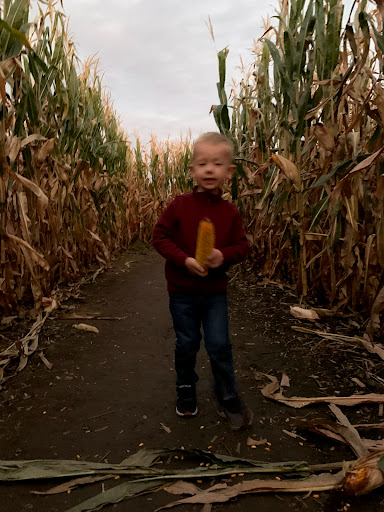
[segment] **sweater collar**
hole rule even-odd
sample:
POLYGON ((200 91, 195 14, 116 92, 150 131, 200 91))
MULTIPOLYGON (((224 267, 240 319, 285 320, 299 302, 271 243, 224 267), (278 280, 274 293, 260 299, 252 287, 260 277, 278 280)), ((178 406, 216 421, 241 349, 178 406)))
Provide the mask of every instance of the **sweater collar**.
POLYGON ((198 191, 198 187, 194 185, 193 192, 193 196, 196 200, 207 203, 216 203, 220 201, 221 199, 222 194, 222 190, 220 188, 217 194, 212 193, 208 191, 198 191))

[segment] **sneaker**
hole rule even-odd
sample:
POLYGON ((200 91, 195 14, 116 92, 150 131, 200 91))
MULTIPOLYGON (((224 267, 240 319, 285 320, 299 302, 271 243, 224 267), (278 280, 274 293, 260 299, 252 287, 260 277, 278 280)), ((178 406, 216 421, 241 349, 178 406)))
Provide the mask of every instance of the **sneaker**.
POLYGON ((228 421, 232 430, 240 430, 245 428, 252 424, 252 413, 247 409, 243 407, 239 398, 235 397, 230 399, 224 400, 219 404, 218 414, 222 417, 227 418, 228 421))
POLYGON ((182 385, 177 387, 177 395, 176 410, 176 414, 183 417, 192 417, 197 415, 198 409, 197 405, 195 387, 191 385, 182 385))

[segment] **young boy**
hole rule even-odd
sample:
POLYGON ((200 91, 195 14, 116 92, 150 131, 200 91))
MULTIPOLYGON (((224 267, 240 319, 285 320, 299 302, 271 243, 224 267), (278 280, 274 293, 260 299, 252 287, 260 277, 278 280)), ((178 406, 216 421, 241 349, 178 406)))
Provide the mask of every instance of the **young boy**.
POLYGON ((222 199, 221 187, 225 180, 231 178, 235 170, 233 159, 233 143, 220 133, 210 132, 204 134, 195 141, 189 170, 196 184, 192 193, 177 196, 168 206, 161 216, 153 232, 153 247, 166 259, 165 274, 167 280, 173 326, 176 335, 175 354, 176 386, 177 392, 176 413, 182 417, 195 416, 198 412, 195 387, 198 377, 195 371, 196 357, 200 346, 202 325, 206 350, 209 356, 221 415, 228 418, 233 429, 239 429, 247 425, 249 420, 239 399, 233 368, 232 353, 228 330, 227 291, 226 269, 245 258, 248 250, 248 243, 242 227, 239 213, 235 206, 222 199), (204 219, 209 219, 215 227, 215 247, 203 266, 199 265, 195 258, 197 234, 199 222, 204 219))

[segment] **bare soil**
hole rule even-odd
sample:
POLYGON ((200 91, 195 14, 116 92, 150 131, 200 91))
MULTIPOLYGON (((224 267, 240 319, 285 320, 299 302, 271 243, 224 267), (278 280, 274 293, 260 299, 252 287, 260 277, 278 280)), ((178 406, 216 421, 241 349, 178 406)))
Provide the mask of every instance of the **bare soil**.
MULTIPOLYGON (((50 371, 36 354, 32 357, 27 367, 16 377, 8 381, 0 393, 0 458, 5 460, 56 459, 119 462, 138 450, 140 445, 148 447, 213 449, 212 452, 271 462, 301 460, 314 464, 353 459, 354 455, 348 447, 295 428, 291 417, 334 419, 325 403, 296 410, 264 398, 260 392, 261 382, 255 378, 255 371, 265 372, 280 378, 283 372, 289 376, 291 384, 285 394, 298 396, 347 395, 359 392, 383 392, 384 365, 379 360, 357 349, 293 331, 291 327, 298 324, 353 335, 353 316, 316 325, 301 323, 290 315, 288 306, 298 304, 295 293, 276 284, 240 281, 235 274, 229 290, 230 326, 236 372, 242 397, 254 414, 253 424, 248 431, 233 433, 217 414, 208 360, 204 348, 200 351, 198 365, 200 380, 198 384, 199 415, 186 421, 175 414, 175 374, 173 366, 173 336, 163 269, 163 260, 149 249, 127 252, 112 262, 111 267, 92 284, 84 286, 79 297, 66 303, 65 307, 46 322, 41 341, 45 356, 53 366, 50 371), (74 320, 62 317, 75 312, 79 314, 94 313, 111 319, 74 320), (270 444, 253 449, 246 444, 248 436, 256 439, 267 438, 270 444), (98 327, 100 334, 76 330, 74 323, 86 323, 98 327), (297 433, 305 439, 289 437, 283 430, 297 433), (363 391, 353 380, 356 376, 366 386, 363 391)), ((344 502, 328 493, 263 495, 243 496, 227 503, 213 505, 212 510, 225 512, 248 511, 268 512, 342 510, 374 512, 384 510, 384 491, 377 490, 369 495, 344 502)), ((33 511, 44 512, 62 512, 101 492, 101 483, 83 487, 68 494, 41 496, 31 494, 31 490, 45 490, 60 482, 2 483, 0 487, 1 510, 5 512, 33 511)), ((161 490, 110 506, 104 510, 149 512, 178 498, 161 490)), ((381 421, 378 405, 342 408, 352 423, 376 423, 381 421)), ((178 509, 185 511, 202 511, 202 505, 184 505, 178 509)), ((106 489, 124 480, 105 482, 106 489)), ((17 329, 26 332, 27 327, 20 323, 17 329)), ((241 481, 236 476, 227 483, 241 481)))

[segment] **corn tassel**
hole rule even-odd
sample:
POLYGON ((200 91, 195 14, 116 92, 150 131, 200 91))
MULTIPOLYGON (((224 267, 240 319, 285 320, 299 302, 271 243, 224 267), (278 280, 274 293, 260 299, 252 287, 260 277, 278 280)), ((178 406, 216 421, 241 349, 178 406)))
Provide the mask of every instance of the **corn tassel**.
POLYGON ((196 254, 195 258, 199 265, 204 266, 214 247, 215 243, 215 229, 213 223, 207 219, 205 219, 200 221, 197 235, 196 254))

